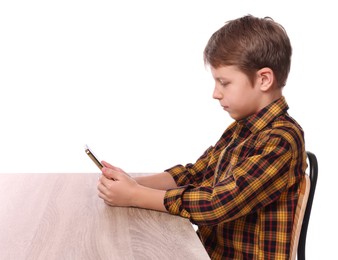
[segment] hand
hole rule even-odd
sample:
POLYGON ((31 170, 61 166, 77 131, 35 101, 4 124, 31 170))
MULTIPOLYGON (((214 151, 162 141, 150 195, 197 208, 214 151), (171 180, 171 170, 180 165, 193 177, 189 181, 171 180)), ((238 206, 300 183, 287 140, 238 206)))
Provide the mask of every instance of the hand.
POLYGON ((104 161, 101 163, 105 166, 102 169, 102 174, 99 179, 97 188, 99 192, 98 196, 103 199, 105 203, 111 206, 135 206, 133 202, 134 200, 134 194, 137 194, 137 190, 139 186, 136 181, 121 169, 114 166, 104 161))

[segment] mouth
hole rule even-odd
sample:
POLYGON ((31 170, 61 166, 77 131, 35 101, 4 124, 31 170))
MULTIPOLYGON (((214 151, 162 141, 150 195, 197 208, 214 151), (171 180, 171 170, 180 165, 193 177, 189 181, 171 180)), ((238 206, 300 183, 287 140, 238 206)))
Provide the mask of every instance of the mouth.
POLYGON ((223 110, 228 111, 229 107, 228 106, 224 106, 222 105, 223 110))

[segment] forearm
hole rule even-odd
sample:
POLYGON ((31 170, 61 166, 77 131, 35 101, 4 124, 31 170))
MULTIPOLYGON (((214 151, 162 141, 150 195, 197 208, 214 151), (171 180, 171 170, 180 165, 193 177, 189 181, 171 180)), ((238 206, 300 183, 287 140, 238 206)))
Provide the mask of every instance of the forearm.
POLYGON ((166 191, 162 190, 154 189, 139 185, 133 199, 132 206, 140 208, 155 210, 164 212, 168 212, 167 211, 164 205, 164 198, 166 191))
POLYGON ((163 172, 163 173, 154 174, 145 176, 140 176, 134 177, 138 184, 150 188, 164 191, 169 189, 176 188, 177 188, 177 186, 172 176, 167 172, 163 172))

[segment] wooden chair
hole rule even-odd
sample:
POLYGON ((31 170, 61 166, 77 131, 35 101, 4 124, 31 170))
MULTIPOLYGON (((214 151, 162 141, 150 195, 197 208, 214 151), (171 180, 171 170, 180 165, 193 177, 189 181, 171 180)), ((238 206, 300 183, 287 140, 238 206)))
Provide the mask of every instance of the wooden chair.
POLYGON ((305 247, 307 231, 315 190, 317 181, 318 171, 318 164, 316 156, 312 152, 307 152, 307 156, 309 163, 309 174, 305 174, 305 176, 301 183, 300 188, 300 192, 296 210, 291 242, 290 257, 291 260, 295 260, 297 255, 297 260, 305 260, 305 247))

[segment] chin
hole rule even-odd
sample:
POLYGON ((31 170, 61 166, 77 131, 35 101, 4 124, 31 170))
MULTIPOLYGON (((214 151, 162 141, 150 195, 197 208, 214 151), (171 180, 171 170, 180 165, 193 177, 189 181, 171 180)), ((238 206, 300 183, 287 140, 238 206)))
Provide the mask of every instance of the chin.
POLYGON ((242 120, 243 119, 247 117, 245 116, 237 115, 231 114, 230 113, 230 117, 235 120, 238 121, 242 120))

